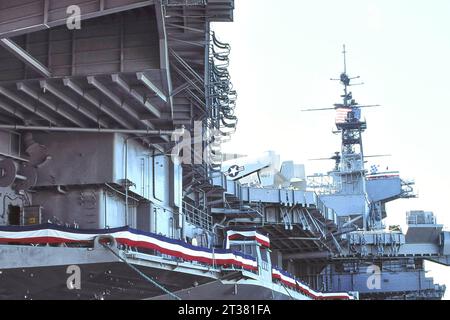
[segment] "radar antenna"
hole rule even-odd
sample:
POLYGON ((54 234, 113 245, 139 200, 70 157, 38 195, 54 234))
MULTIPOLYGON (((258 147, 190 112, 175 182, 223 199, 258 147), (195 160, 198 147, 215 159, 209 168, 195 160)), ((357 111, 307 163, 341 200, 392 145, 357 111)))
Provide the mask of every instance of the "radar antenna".
POLYGON ((344 69, 339 78, 340 79, 332 78, 329 80, 336 81, 340 81, 344 88, 344 93, 341 97, 343 98, 343 103, 335 104, 334 103, 334 107, 322 108, 314 108, 302 109, 302 112, 327 111, 325 110, 336 110, 344 108, 353 108, 357 109, 368 108, 380 107, 382 105, 375 104, 377 105, 361 105, 357 103, 355 99, 353 99, 353 93, 349 91, 349 87, 363 85, 365 84, 363 82, 359 83, 352 83, 352 80, 360 79, 360 76, 352 77, 348 76, 347 71, 347 54, 346 47, 347 46, 343 45, 343 51, 344 69))
POLYGON ((360 76, 352 77, 348 76, 348 65, 347 56, 348 52, 344 43, 342 52, 343 56, 344 69, 338 79, 330 79, 339 82, 343 85, 343 95, 341 95, 342 103, 336 103, 333 107, 316 109, 312 108, 301 110, 306 112, 315 111, 336 110, 335 124, 337 129, 336 133, 341 134, 342 138, 342 147, 339 158, 335 156, 331 158, 335 161, 341 172, 364 172, 364 156, 362 138, 362 133, 367 129, 367 125, 365 121, 361 119, 361 109, 378 107, 381 105, 361 105, 354 99, 353 94, 349 88, 356 85, 361 85, 364 83, 352 83, 352 80, 360 79, 360 76))

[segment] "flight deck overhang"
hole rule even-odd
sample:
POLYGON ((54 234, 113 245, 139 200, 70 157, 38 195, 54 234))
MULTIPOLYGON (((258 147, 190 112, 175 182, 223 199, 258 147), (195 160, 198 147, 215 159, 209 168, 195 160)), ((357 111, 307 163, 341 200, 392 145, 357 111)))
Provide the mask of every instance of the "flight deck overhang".
POLYGON ((201 1, 187 0, 178 1, 172 0, 100 0, 92 1, 74 0, 70 1, 52 0, 20 0, 10 1, 2 0, 0 3, 1 12, 0 17, 0 39, 12 37, 64 25, 67 23, 67 11, 69 6, 75 5, 80 8, 80 19, 85 20, 100 17, 120 12, 128 11, 133 9, 146 7, 152 5, 159 5, 161 2, 169 6, 207 4, 207 16, 210 21, 227 22, 233 20, 234 0, 205 0, 201 1))
MULTIPOLYGON (((12 119, 6 123, 12 124, 45 125, 61 127, 134 129, 169 129, 173 122, 170 106, 166 101, 167 91, 160 70, 148 70, 144 72, 132 72, 86 76, 79 76, 45 79, 30 79, 14 82, 8 82, 0 84, 0 111, 9 115, 12 119)), ((187 115, 182 119, 188 120, 187 115)))
MULTIPOLYGON (((193 119, 201 118, 207 106, 202 96, 208 60, 208 42, 204 37, 209 31, 209 21, 232 21, 234 0, 186 1, 157 0, 144 1, 134 0, 64 1, 48 0, 8 1, 0 0, 0 122, 7 124, 40 126, 94 128, 171 130, 183 126, 190 127, 193 119), (66 26, 68 5, 78 5, 81 11, 81 29, 71 30, 66 26), (198 79, 196 84, 192 78, 198 79)), ((168 142, 167 136, 155 140, 168 142)))

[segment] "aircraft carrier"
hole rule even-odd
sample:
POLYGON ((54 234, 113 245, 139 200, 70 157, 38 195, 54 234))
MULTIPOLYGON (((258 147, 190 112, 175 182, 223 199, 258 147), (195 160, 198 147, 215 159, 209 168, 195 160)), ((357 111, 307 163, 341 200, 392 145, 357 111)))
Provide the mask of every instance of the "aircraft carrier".
POLYGON ((0 299, 68 299, 285 300, 442 299, 445 289, 426 276, 424 261, 450 265, 450 238, 431 212, 411 211, 407 215, 409 229, 405 235, 398 227, 385 227, 386 204, 397 199, 414 197, 413 182, 402 179, 398 172, 381 172, 365 168, 367 156, 363 150, 363 133, 368 127, 360 111, 369 106, 357 104, 350 90, 353 79, 347 73, 346 66, 338 79, 344 89, 342 100, 330 109, 336 113, 336 134, 341 135, 341 150, 334 155, 335 167, 329 173, 306 176, 305 167, 291 161, 280 163, 280 157, 271 151, 259 156, 221 154, 219 147, 235 133, 238 120, 235 114, 237 95, 228 70, 231 46, 221 41, 211 28, 213 22, 233 22, 234 0, 0 0, 0 224, 0 299))

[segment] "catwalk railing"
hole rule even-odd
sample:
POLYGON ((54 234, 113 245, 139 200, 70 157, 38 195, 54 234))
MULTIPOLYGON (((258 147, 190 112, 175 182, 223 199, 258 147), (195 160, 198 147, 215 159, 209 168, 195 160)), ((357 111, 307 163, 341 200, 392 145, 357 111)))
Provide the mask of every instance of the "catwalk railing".
POLYGON ((190 204, 185 201, 183 201, 183 211, 186 216, 186 220, 187 222, 192 224, 205 230, 212 231, 213 221, 213 220, 212 216, 208 214, 205 210, 200 209, 190 204))

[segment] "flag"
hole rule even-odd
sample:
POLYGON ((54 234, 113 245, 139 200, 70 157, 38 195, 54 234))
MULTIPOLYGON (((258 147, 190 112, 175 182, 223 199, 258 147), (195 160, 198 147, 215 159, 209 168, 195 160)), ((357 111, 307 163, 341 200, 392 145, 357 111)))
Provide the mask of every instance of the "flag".
POLYGON ((336 111, 336 124, 340 124, 345 123, 347 119, 348 113, 352 111, 352 108, 337 108, 336 111))

